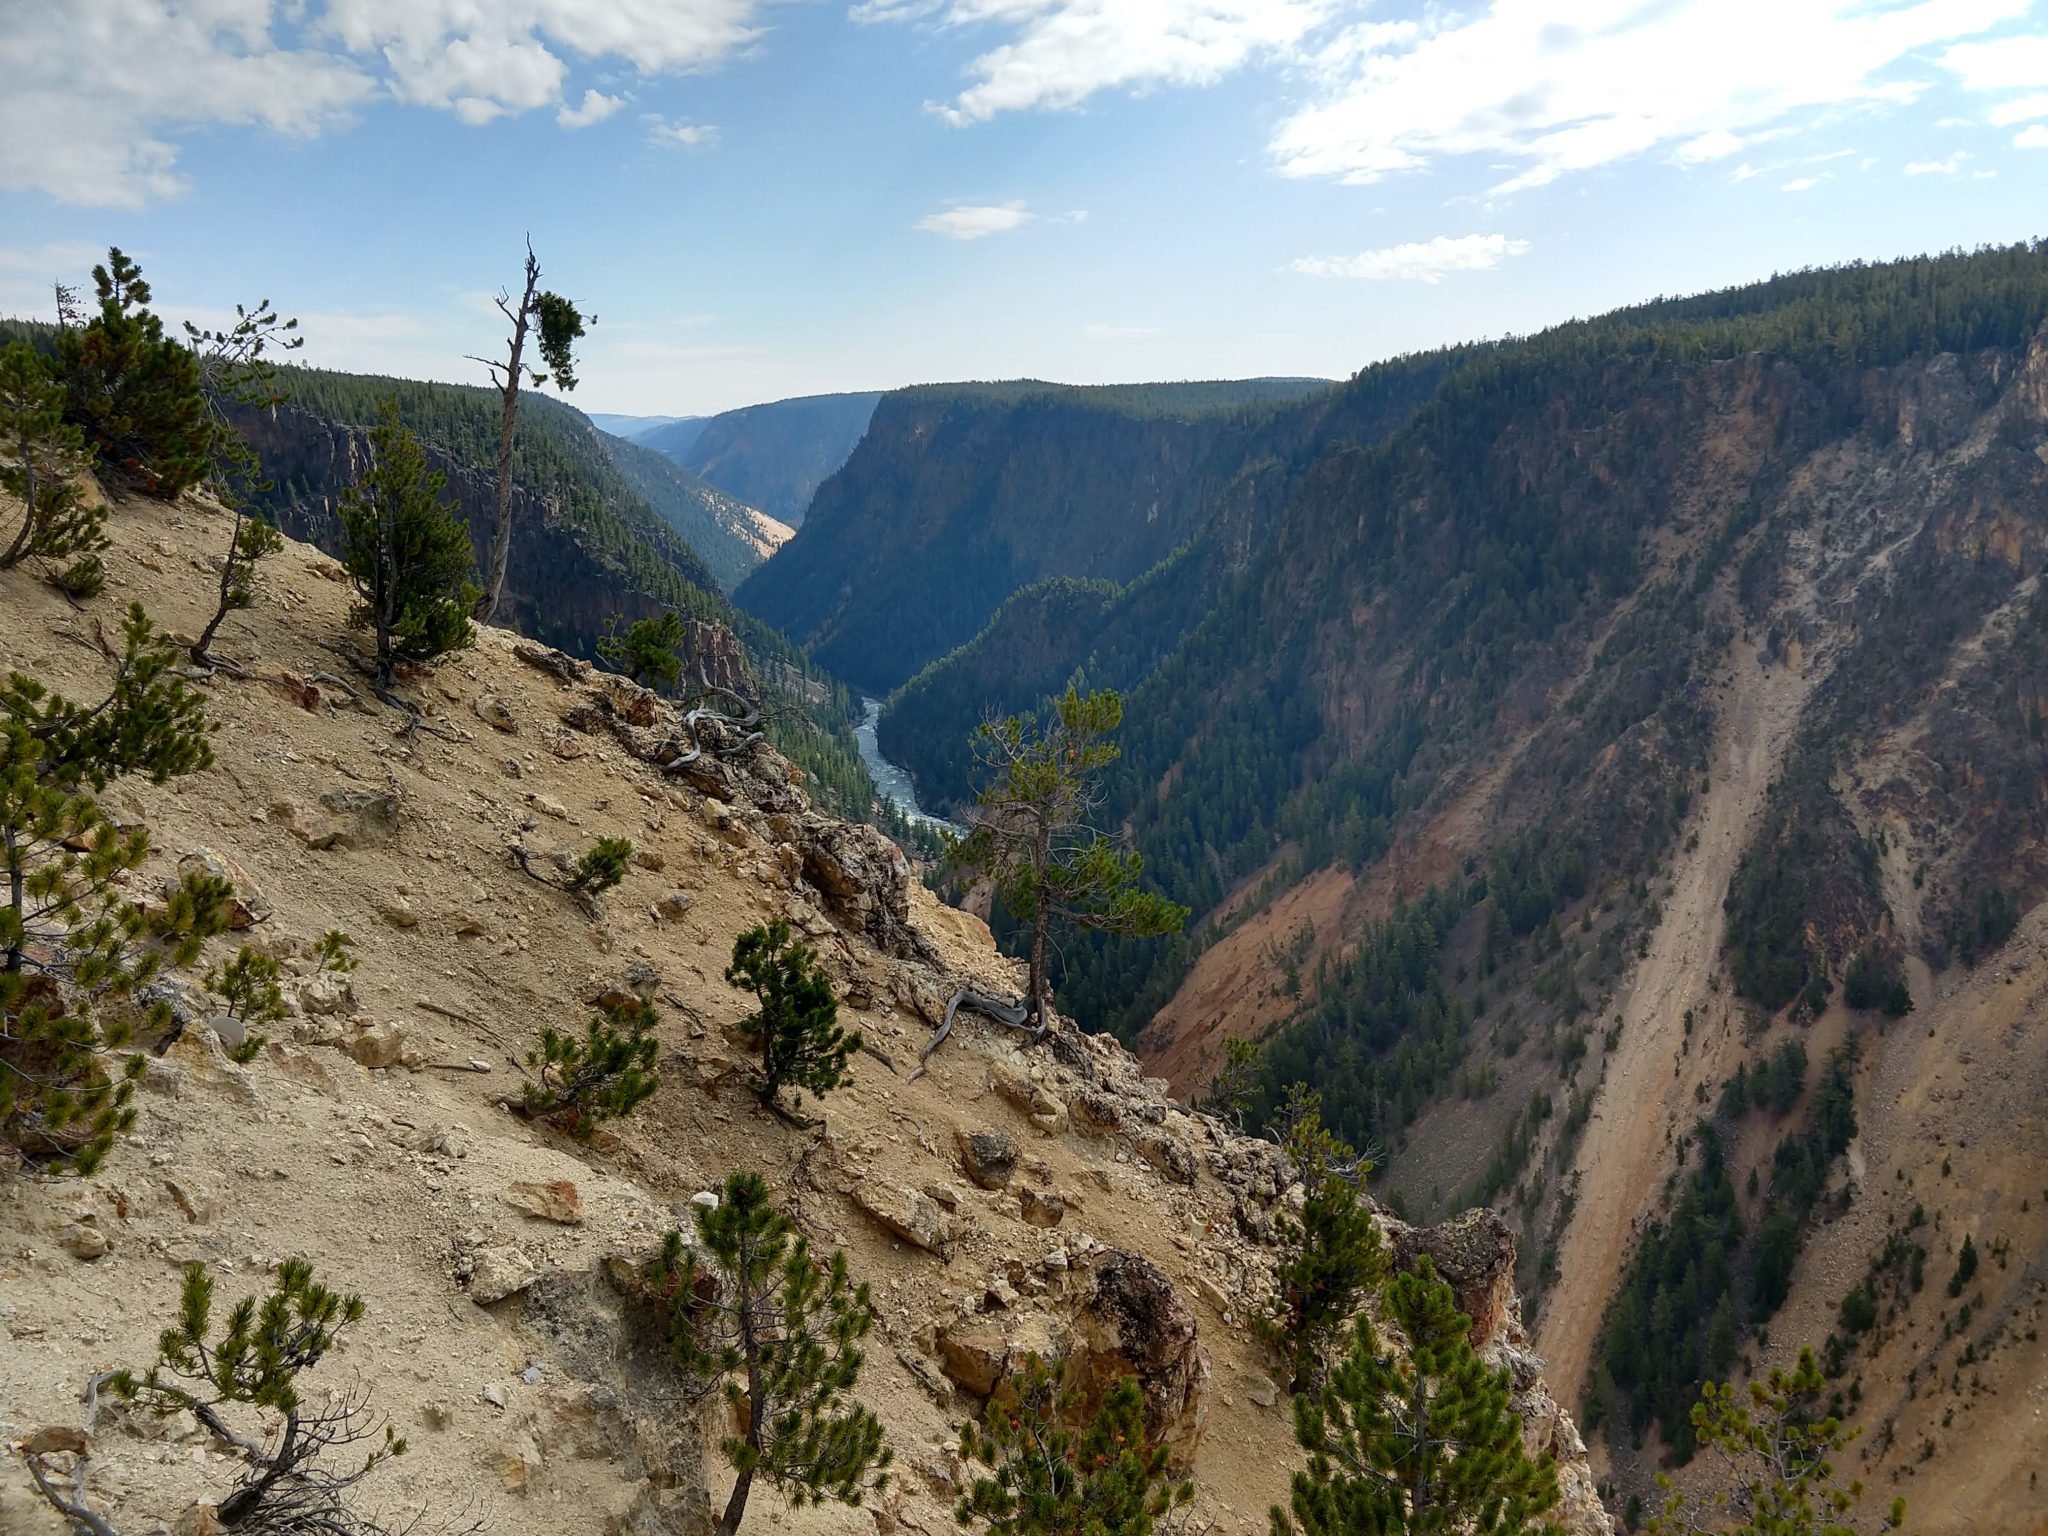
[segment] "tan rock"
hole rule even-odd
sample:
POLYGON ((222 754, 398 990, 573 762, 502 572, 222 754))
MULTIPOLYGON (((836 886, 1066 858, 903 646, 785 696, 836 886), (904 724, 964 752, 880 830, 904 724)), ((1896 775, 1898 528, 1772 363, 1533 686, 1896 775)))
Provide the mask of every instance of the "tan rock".
POLYGON ((952 1256, 952 1224, 937 1203, 920 1191, 863 1180, 855 1183, 850 1192, 852 1200, 868 1216, 900 1239, 943 1258, 952 1256))
POLYGON ((470 1298, 479 1305, 488 1306, 520 1292, 534 1283, 538 1275, 532 1260, 521 1250, 508 1244, 480 1249, 474 1257, 469 1287, 470 1298))
POLYGON ((1058 1225, 1066 1213, 1066 1203, 1058 1194, 1025 1186, 1019 1190, 1020 1212, 1023 1220, 1029 1225, 1041 1228, 1050 1228, 1058 1225))
POLYGON ((580 1225, 584 1219, 579 1189, 572 1180, 559 1179, 545 1182, 516 1181, 507 1186, 504 1199, 514 1207, 540 1219, 563 1225, 580 1225))
POLYGON ((473 708, 477 717, 496 730, 508 734, 517 734, 518 723, 503 699, 494 694, 483 694, 474 701, 473 708))
POLYGON ((972 1181, 983 1189, 998 1190, 1006 1187, 1017 1163, 1019 1150, 1015 1139, 994 1128, 983 1127, 975 1130, 957 1129, 955 1137, 962 1167, 972 1181))

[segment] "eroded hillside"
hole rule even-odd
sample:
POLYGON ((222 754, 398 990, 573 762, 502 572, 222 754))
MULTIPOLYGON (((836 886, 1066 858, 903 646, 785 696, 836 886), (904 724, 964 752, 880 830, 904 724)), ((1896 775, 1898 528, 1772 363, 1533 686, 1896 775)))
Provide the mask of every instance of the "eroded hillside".
MULTIPOLYGON (((258 605, 230 621, 217 648, 243 670, 201 679, 217 762, 162 787, 122 780, 103 796, 111 816, 150 828, 156 853, 132 880, 138 898, 194 857, 231 875, 249 925, 211 947, 255 943, 292 973, 290 1019, 246 1068, 225 1059, 189 976, 165 989, 192 1026, 146 1068, 135 1126, 91 1179, 0 1175, 0 1435, 69 1444, 94 1372, 146 1363, 174 1307, 182 1262, 208 1262, 224 1299, 259 1289, 288 1254, 366 1299, 368 1318, 308 1386, 360 1384, 410 1438, 410 1452, 377 1476, 374 1506, 507 1533, 691 1531, 723 1489, 717 1423, 676 1409, 664 1356, 613 1282, 733 1168, 758 1168, 816 1243, 844 1248, 881 1312, 859 1394, 886 1422, 900 1475, 874 1509, 789 1512, 758 1493, 764 1529, 946 1531, 959 1481, 957 1426, 1025 1347, 1071 1343, 1099 1374, 1138 1370, 1154 1417, 1202 1488, 1201 1512, 1225 1532, 1260 1532, 1293 1460, 1290 1413, 1242 1322, 1268 1282, 1270 1216, 1289 1179, 1273 1147, 1181 1109, 1110 1038, 1063 1026, 1041 1050, 968 1018, 914 1082, 909 1073, 955 985, 1014 992, 1015 977, 978 922, 932 901, 885 838, 812 809, 788 762, 765 747, 678 765, 680 721, 652 694, 499 629, 407 685, 423 713, 417 729, 346 681, 348 590, 332 560, 295 542, 265 565, 258 605), (749 1008, 720 977, 736 933, 782 915, 816 943, 851 1016, 872 1045, 808 1133, 758 1109, 730 1030, 749 1008), (502 1109, 542 1028, 579 1029, 594 999, 615 988, 650 998, 661 1015, 660 1090, 637 1114, 583 1147, 502 1109), (517 867, 515 842, 539 864, 613 834, 633 840, 633 865, 594 918, 517 867), (352 934, 360 963, 345 983, 312 973, 307 946, 330 927, 352 934), (970 1176, 959 1138, 987 1135, 970 1176)), ((225 514, 190 498, 114 508, 107 597, 75 609, 24 570, 0 574, 0 662, 85 698, 108 677, 107 626, 129 599, 176 632, 208 612, 225 514)), ((1532 1442, 1563 1454, 1570 1530, 1606 1531, 1571 1422, 1550 1397, 1511 1300, 1512 1244, 1496 1221, 1482 1217, 1442 1233, 1408 1234, 1402 1252, 1435 1251, 1516 1387, 1532 1442)), ((87 1441, 84 1488, 124 1531, 176 1528, 234 1469, 175 1427, 102 1403, 87 1441)), ((0 1480, 0 1528, 54 1536, 62 1529, 11 1458, 0 1480)))

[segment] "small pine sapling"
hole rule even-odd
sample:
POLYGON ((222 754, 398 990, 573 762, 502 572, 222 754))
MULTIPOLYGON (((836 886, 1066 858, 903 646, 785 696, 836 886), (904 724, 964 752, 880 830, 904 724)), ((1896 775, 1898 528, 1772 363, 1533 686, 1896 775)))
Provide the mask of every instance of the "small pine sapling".
POLYGON ((1282 1212, 1275 1222, 1280 1255, 1274 1294, 1265 1311, 1253 1318, 1254 1332, 1285 1360, 1294 1392, 1310 1391, 1322 1381, 1329 1350, 1369 1290, 1385 1273, 1386 1255, 1360 1187, 1371 1165, 1322 1125, 1320 1095, 1295 1084, 1280 1113, 1281 1143, 1305 1192, 1300 1213, 1282 1212))
POLYGON ((717 1529, 718 1536, 735 1536, 756 1478, 778 1487, 796 1507, 832 1500, 857 1507, 866 1491, 883 1489, 892 1458, 876 1415, 851 1399, 865 1359, 859 1344, 876 1320, 866 1284, 852 1284, 844 1254, 836 1251, 822 1268, 773 1202, 760 1175, 738 1171, 728 1178, 716 1208, 696 1208, 695 1220, 707 1263, 672 1230, 646 1273, 648 1289, 665 1307, 670 1344, 678 1364, 707 1390, 721 1389, 742 1431, 720 1446, 737 1477, 717 1529))
POLYGON ((683 666, 679 651, 685 632, 681 614, 669 609, 658 616, 638 619, 618 634, 619 616, 615 615, 607 626, 609 633, 597 643, 599 657, 637 683, 657 690, 672 689, 681 681, 683 666))
POLYGON ((623 883, 634 848, 629 839, 602 836, 592 848, 573 861, 561 854, 554 856, 560 875, 552 876, 534 866, 531 853, 520 844, 512 844, 509 851, 524 873, 535 880, 571 895, 593 921, 598 916, 597 897, 623 883))
MULTIPOLYGON (((214 1334, 213 1279, 201 1262, 186 1264, 178 1322, 161 1335, 158 1360, 144 1373, 113 1372, 103 1380, 114 1393, 163 1418, 188 1415, 221 1453, 242 1463, 241 1476, 214 1508, 219 1528, 291 1536, 383 1536, 383 1526, 350 1506, 355 1489, 408 1447, 391 1426, 372 1417, 364 1388, 326 1395, 320 1407, 307 1406, 298 1379, 316 1366, 366 1314, 361 1297, 334 1293, 316 1281, 309 1263, 295 1258, 281 1264, 269 1295, 243 1297, 218 1334, 214 1334)), ((30 1460, 42 1494, 82 1531, 111 1531, 97 1515, 82 1520, 83 1482, 74 1502, 63 1499, 47 1458, 30 1460)))
POLYGON ((1257 1092, 1263 1060, 1263 1050, 1259 1043, 1239 1036, 1226 1040, 1226 1062, 1211 1080, 1208 1090, 1196 1103, 1195 1108, 1225 1121, 1241 1132, 1257 1092))
POLYGON ((1522 1420, 1511 1406, 1512 1381, 1508 1370, 1489 1370, 1470 1342, 1471 1318, 1458 1311, 1453 1293, 1425 1254, 1414 1270, 1397 1275, 1385 1291, 1385 1317, 1407 1341, 1406 1355, 1386 1346, 1365 1314, 1355 1320, 1351 1349, 1317 1391, 1295 1396, 1296 1439, 1309 1454, 1309 1465, 1293 1475, 1289 1510, 1271 1509, 1272 1536, 1447 1536, 1454 1532, 1483 1531, 1492 1536, 1563 1536, 1547 1516, 1560 1500, 1556 1468, 1548 1455, 1532 1460, 1522 1444, 1522 1420))
POLYGON ((539 1048, 528 1055, 527 1063, 538 1079, 524 1088, 523 1110, 529 1117, 549 1121, 579 1139, 587 1139, 601 1121, 623 1118, 658 1090, 661 1081, 653 1069, 658 1047, 654 1031, 658 1019, 651 1005, 635 997, 599 1012, 590 1020, 583 1038, 546 1028, 539 1048))
POLYGON ((1185 1527, 1192 1510, 1194 1484, 1171 1477, 1167 1447, 1148 1444, 1143 1391, 1136 1376, 1123 1376, 1104 1394, 1093 1416, 1078 1432, 1074 1427, 1085 1399, 1064 1368, 1030 1354, 1021 1370, 997 1387, 979 1424, 971 1420, 960 1426, 961 1457, 984 1468, 955 1509, 961 1527, 979 1526, 990 1536, 1144 1536, 1185 1527))
POLYGON ((286 399, 271 352, 296 350, 305 344, 296 319, 281 320, 266 298, 252 310, 238 304, 236 324, 224 330, 202 329, 186 321, 189 346, 198 358, 201 384, 209 419, 210 481, 218 499, 233 512, 234 520, 219 580, 215 610, 190 650, 195 664, 210 665, 210 646, 228 614, 252 605, 256 562, 282 548, 281 534, 252 510, 253 499, 269 487, 254 449, 228 419, 228 406, 270 411, 286 399))
MULTIPOLYGON (((1860 1435, 1823 1407, 1829 1384, 1811 1348, 1803 1348, 1795 1369, 1773 1368, 1765 1382, 1752 1381, 1742 1396, 1732 1383, 1706 1383, 1691 1416, 1699 1445, 1720 1454, 1731 1470, 1733 1489, 1706 1499, 1674 1491, 1670 1479, 1659 1473, 1659 1486, 1667 1492, 1664 1506, 1647 1524, 1648 1531, 1666 1536, 1700 1536, 1709 1531, 1738 1536, 1855 1536, 1866 1527, 1851 1514, 1864 1491, 1861 1480, 1838 1478, 1836 1458, 1860 1435)), ((1891 1532, 1904 1524, 1905 1500, 1895 1497, 1870 1529, 1891 1532)))
MULTIPOLYGON (((280 983, 281 969, 276 959, 248 945, 243 945, 232 959, 216 965, 205 979, 206 988, 227 1002, 225 1013, 215 1021, 216 1033, 222 1033, 231 1059, 240 1065, 254 1061, 268 1040, 252 1026, 280 1023, 287 1013, 280 983), (226 1031, 221 1030, 222 1019, 229 1021, 226 1031)), ((346 933, 331 929, 311 950, 317 972, 345 972, 354 968, 346 933)), ((168 1039, 158 1047, 158 1055, 169 1045, 168 1039)))
POLYGON ((752 990, 761 1006, 742 1025, 760 1041, 762 1056, 758 1091, 765 1105, 780 1110, 780 1090, 786 1085, 807 1090, 820 1099, 844 1080, 847 1061, 863 1042, 859 1032, 842 1030, 837 1023, 837 1000, 812 948, 794 940, 787 921, 778 918, 738 935, 725 976, 727 984, 752 990))
POLYGON ((21 503, 20 522, 9 537, 6 521, 0 521, 0 569, 8 569, 27 559, 73 562, 50 575, 55 584, 74 597, 90 595, 104 583, 104 571, 96 552, 106 546, 102 531, 105 511, 82 497, 77 481, 88 470, 82 435, 63 420, 64 390, 50 376, 40 356, 25 342, 15 342, 0 352, 0 485, 21 503))
POLYGON ((430 469, 424 446, 402 425, 395 396, 381 404, 379 425, 371 430, 372 462, 361 480, 344 493, 339 510, 344 546, 343 560, 358 598, 350 622, 371 631, 376 645, 372 674, 380 693, 392 687, 399 661, 421 663, 474 642, 468 610, 475 600, 473 552, 467 527, 443 498, 447 477, 430 469))
MULTIPOLYGON (((137 604, 127 616, 124 653, 109 693, 95 705, 75 703, 17 672, 0 687, 0 935, 0 1146, 39 1166, 91 1173, 134 1117, 131 1098, 144 1061, 132 1053, 118 1068, 106 1059, 134 1037, 133 1010, 109 1008, 149 982, 163 965, 190 965, 205 939, 226 929, 231 889, 225 880, 187 873, 161 906, 146 912, 121 894, 120 883, 149 853, 146 830, 117 828, 103 820, 93 795, 116 778, 139 773, 160 784, 211 763, 201 702, 169 669, 179 651, 155 632, 137 604)), ((158 1033, 170 1028, 170 1007, 158 1001, 143 1021, 158 1033)))

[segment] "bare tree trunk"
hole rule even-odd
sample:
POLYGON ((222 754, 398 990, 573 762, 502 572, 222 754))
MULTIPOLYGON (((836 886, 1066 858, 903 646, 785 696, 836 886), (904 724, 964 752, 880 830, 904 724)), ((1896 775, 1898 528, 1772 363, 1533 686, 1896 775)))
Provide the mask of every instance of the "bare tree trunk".
POLYGON ((743 1520, 754 1474, 762 1448, 761 1425, 765 1415, 759 1366, 760 1344, 755 1336, 753 1312, 754 1298, 749 1287, 748 1274, 751 1266, 749 1254, 742 1259, 738 1319, 742 1350, 746 1358, 748 1378, 748 1418, 746 1443, 753 1453, 752 1463, 741 1469, 717 1529, 716 1536, 735 1536, 743 1520))
POLYGON ((240 499, 236 497, 234 526, 231 535, 227 560, 221 572, 216 610, 191 648, 190 654, 194 662, 201 665, 210 664, 209 649, 214 636, 229 612, 232 584, 237 571, 240 547, 240 535, 245 515, 240 499))
POLYGON ((507 576, 512 528, 512 462, 517 420, 517 405, 524 344, 527 334, 541 269, 528 242, 522 295, 515 310, 502 299, 498 307, 511 313, 513 328, 501 386, 500 440, 497 458, 497 516, 484 589, 473 613, 478 622, 490 622, 499 606, 507 576))
POLYGON ((1050 1021, 1046 1004, 1046 954, 1050 920, 1050 913, 1044 887, 1044 881, 1050 858, 1050 827, 1041 818, 1033 854, 1038 883, 1035 893, 1032 941, 1028 976, 1030 991, 1029 1008, 1042 1028, 1050 1021))

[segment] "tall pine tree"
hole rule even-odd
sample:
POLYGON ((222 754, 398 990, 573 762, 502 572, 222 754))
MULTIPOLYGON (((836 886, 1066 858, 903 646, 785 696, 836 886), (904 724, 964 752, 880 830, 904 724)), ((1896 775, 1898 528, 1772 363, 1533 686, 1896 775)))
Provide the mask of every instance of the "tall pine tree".
POLYGON ((93 272, 98 311, 84 326, 63 324, 56 340, 57 373, 66 393, 66 418, 80 428, 103 473, 120 485, 168 500, 201 481, 209 469, 210 428, 196 354, 165 333, 162 320, 147 307, 153 295, 138 266, 116 246, 93 272))
POLYGON ((1028 1009, 1044 1023, 1050 1018, 1045 987, 1048 939, 1054 921, 1117 936, 1155 936, 1180 930, 1189 910, 1141 889, 1143 858, 1091 824, 1102 805, 1101 775, 1116 761, 1120 750, 1107 738, 1122 724, 1122 698, 1113 691, 1082 692, 1070 685, 1042 731, 1030 713, 985 723, 978 736, 977 760, 988 779, 976 797, 967 837, 947 839, 949 860, 991 879, 1008 910, 1029 925, 1028 1009))

